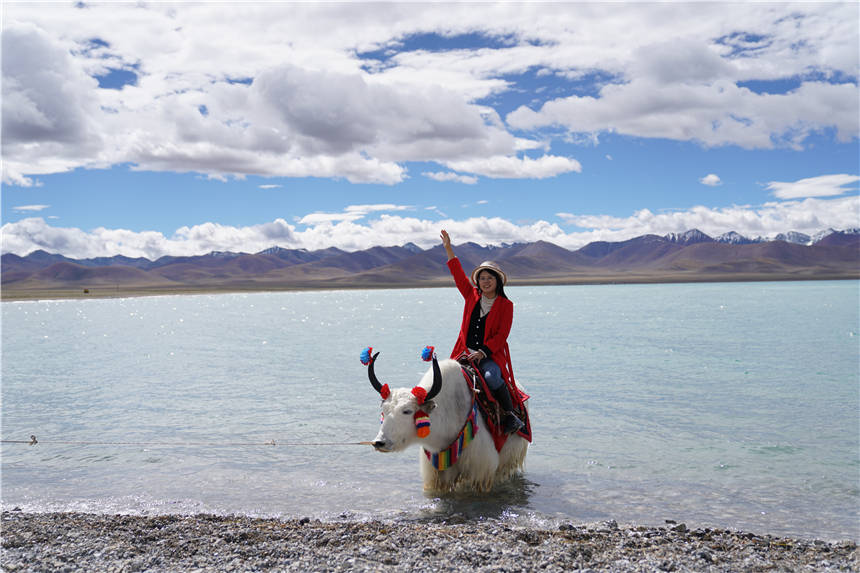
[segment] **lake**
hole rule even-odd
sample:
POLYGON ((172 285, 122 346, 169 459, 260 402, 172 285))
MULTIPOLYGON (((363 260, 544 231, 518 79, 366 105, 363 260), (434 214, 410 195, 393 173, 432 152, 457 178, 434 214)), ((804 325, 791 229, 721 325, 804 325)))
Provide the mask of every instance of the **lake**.
POLYGON ((366 345, 380 351, 376 374, 391 386, 413 386, 427 368, 418 354, 428 344, 446 356, 456 339, 463 303, 456 289, 371 290, 233 294, 2 303, 2 440, 25 440, 35 433, 40 444, 2 444, 2 504, 5 509, 134 513, 210 513, 331 519, 504 519, 544 525, 615 520, 624 524, 660 525, 671 519, 695 527, 721 527, 796 537, 857 540, 860 499, 860 345, 860 284, 856 281, 801 282, 507 287, 515 306, 514 328, 509 339, 516 377, 529 393, 534 437, 523 475, 487 494, 426 495, 422 492, 417 449, 385 455, 353 443, 374 438, 379 423, 379 396, 370 386, 358 355, 366 345))

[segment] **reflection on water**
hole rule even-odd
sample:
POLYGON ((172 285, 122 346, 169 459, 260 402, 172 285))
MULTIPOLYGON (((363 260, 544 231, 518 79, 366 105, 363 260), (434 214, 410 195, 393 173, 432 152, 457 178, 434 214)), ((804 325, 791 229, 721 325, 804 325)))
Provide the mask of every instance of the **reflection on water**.
POLYGON ((528 508, 530 499, 537 485, 518 472, 510 480, 494 486, 489 492, 456 492, 446 493, 434 498, 429 506, 422 507, 421 512, 413 518, 419 521, 458 523, 478 519, 497 519, 515 516, 528 508))

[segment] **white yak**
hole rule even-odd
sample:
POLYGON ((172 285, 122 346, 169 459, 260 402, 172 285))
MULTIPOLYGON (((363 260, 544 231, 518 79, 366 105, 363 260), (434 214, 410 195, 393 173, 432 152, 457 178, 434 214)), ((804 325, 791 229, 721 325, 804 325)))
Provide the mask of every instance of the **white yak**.
POLYGON ((433 354, 432 365, 415 388, 399 388, 391 390, 377 380, 374 371, 374 362, 379 353, 369 356, 372 349, 366 349, 367 367, 372 386, 382 395, 382 421, 377 435, 372 444, 379 452, 400 452, 412 445, 420 445, 419 460, 425 490, 433 491, 472 490, 487 491, 496 483, 507 479, 523 466, 529 442, 517 433, 509 436, 501 451, 497 451, 492 437, 479 410, 473 418, 474 422, 473 432, 464 429, 474 406, 472 388, 461 372, 461 366, 456 361, 448 359, 438 362, 433 354), (454 460, 446 470, 444 461, 436 468, 427 454, 439 454, 436 459, 454 460), (429 416, 429 435, 421 436, 426 433, 429 416))

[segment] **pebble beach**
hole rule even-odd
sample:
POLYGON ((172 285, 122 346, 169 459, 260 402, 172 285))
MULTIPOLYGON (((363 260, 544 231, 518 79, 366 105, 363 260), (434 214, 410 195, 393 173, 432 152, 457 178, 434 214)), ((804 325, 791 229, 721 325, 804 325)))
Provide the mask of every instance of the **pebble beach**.
POLYGON ((29 513, 15 510, 2 512, 2 570, 10 572, 48 571, 165 572, 225 571, 549 571, 858 571, 857 547, 855 541, 831 542, 782 538, 728 530, 691 529, 682 523, 669 522, 663 527, 621 526, 613 521, 587 525, 562 524, 553 529, 532 528, 495 521, 463 522, 327 522, 305 518, 287 520, 238 516, 141 516, 68 513, 29 513))

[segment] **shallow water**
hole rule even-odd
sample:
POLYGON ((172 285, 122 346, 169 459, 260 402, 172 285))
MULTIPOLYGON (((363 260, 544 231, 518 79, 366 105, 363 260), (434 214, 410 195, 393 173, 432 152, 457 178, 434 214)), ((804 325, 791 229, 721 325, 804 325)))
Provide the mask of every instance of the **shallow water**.
POLYGON ((693 526, 727 527, 764 533, 857 540, 860 462, 858 450, 858 282, 827 282, 513 287, 506 289, 517 307, 510 342, 517 377, 530 394, 534 437, 524 474, 488 495, 429 496, 422 493, 416 451, 384 455, 357 445, 289 445, 371 440, 378 428, 378 400, 357 357, 366 345, 381 351, 376 373, 392 386, 413 386, 427 367, 418 356, 423 345, 435 345, 443 355, 453 344, 462 311, 456 289, 345 291, 177 296, 105 300, 2 303, 2 439, 39 438, 40 445, 2 445, 2 500, 4 508, 145 513, 235 513, 289 517, 415 519, 508 519, 549 524, 561 519, 582 522, 606 520, 653 525, 672 519, 693 526), (178 443, 183 446, 51 444, 56 441, 178 443))

